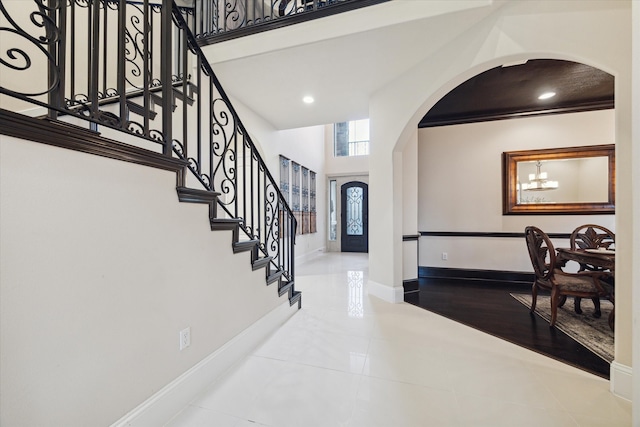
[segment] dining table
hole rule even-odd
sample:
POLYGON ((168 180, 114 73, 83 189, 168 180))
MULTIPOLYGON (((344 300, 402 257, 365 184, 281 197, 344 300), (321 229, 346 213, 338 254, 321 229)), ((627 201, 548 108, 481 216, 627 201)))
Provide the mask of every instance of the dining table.
MULTIPOLYGON (((615 250, 601 248, 595 249, 584 249, 556 248, 556 262, 560 268, 565 266, 568 261, 575 261, 582 265, 585 265, 598 270, 611 272, 612 275, 615 275, 615 250)), ((614 307, 609 315, 608 322, 611 329, 614 330, 615 314, 615 302, 614 307)))

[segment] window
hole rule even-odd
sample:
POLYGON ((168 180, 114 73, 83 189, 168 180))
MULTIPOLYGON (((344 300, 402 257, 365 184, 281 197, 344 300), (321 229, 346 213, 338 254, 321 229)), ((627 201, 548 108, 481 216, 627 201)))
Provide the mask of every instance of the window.
POLYGON ((330 180, 329 203, 329 229, 328 227, 329 236, 328 237, 330 241, 336 241, 337 239, 337 184, 336 180, 330 180))
POLYGON ((334 126, 334 154, 336 157, 345 156, 357 156, 369 154, 369 119, 364 119, 355 121, 336 123, 334 126))

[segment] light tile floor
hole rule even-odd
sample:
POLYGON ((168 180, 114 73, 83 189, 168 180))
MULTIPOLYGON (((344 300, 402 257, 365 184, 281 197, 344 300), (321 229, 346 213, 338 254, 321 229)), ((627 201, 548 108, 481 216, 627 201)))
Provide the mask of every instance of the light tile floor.
POLYGON ((631 403, 610 394, 608 381, 408 304, 390 304, 367 294, 368 260, 366 254, 334 254, 328 253, 298 267, 296 285, 303 293, 303 308, 249 356, 240 362, 168 423, 169 427, 213 426, 226 427, 398 426, 631 426, 631 403))

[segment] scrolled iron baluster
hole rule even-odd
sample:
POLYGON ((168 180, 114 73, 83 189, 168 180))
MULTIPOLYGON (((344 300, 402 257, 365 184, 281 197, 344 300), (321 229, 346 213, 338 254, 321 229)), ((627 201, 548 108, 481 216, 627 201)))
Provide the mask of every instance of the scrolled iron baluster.
MULTIPOLYGON (((136 37, 132 36, 129 30, 125 28, 125 55, 124 60, 133 68, 128 72, 135 77, 140 77, 142 74, 142 70, 136 61, 139 51, 136 45, 135 38, 136 37)), ((133 87, 140 89, 142 88, 142 85, 136 85, 130 78, 126 77, 127 83, 133 87)))
POLYGON ((72 0, 74 3, 80 7, 87 8, 91 5, 91 0, 72 0))
POLYGON ((148 130, 148 135, 150 139, 160 144, 164 144, 164 136, 161 130, 153 129, 148 130))
POLYGON ((120 94, 119 93, 117 89, 113 88, 107 88, 106 92, 104 95, 105 98, 119 97, 120 94))
POLYGON ((179 141, 173 138, 172 142, 172 146, 173 152, 177 154, 180 159, 184 159, 184 154, 185 152, 183 144, 179 141))
POLYGON ((243 27, 247 24, 247 10, 243 6, 243 2, 238 0, 227 0, 225 3, 224 30, 223 31, 231 30, 243 27))
POLYGON ((66 101, 69 108, 73 107, 82 106, 87 107, 90 103, 90 101, 88 95, 84 94, 78 94, 80 93, 73 95, 75 96, 71 99, 67 99, 66 101))
MULTIPOLYGON (((37 28, 44 29, 44 35, 35 37, 30 34, 12 18, 2 2, 0 2, 0 12, 11 27, 0 27, 0 34, 4 33, 13 34, 36 48, 45 57, 51 72, 51 78, 46 88, 39 91, 27 91, 2 87, 3 91, 8 91, 23 97, 32 97, 51 93, 59 87, 61 71, 54 58, 48 50, 49 46, 56 44, 61 40, 62 29, 58 28, 56 24, 48 14, 55 14, 67 6, 60 0, 52 0, 50 6, 45 5, 43 0, 33 0, 38 10, 29 13, 29 21, 37 28)), ((10 47, 4 53, 5 57, 0 56, 0 68, 5 67, 18 72, 29 70, 33 64, 32 58, 27 51, 18 47, 10 47)))
POLYGON ((140 78, 144 76, 144 67, 145 45, 148 35, 145 31, 145 26, 144 19, 145 13, 141 6, 128 3, 127 11, 131 13, 128 20, 128 24, 125 29, 125 60, 129 66, 127 74, 135 78, 138 82, 129 77, 126 78, 128 84, 138 89, 145 89, 144 81, 139 82, 140 78))
POLYGON ((234 164, 236 154, 230 149, 230 145, 237 132, 237 127, 234 119, 225 101, 220 98, 216 98, 211 105, 212 128, 211 131, 214 138, 211 147, 214 155, 218 160, 215 166, 212 177, 215 184, 219 182, 220 188, 215 190, 229 196, 223 201, 221 198, 220 203, 229 205, 235 202, 237 194, 236 187, 236 169, 232 166, 228 166, 234 164))
POLYGON ((224 194, 232 198, 226 198, 223 204, 230 205, 236 202, 236 183, 235 179, 236 171, 233 167, 225 168, 224 169, 224 165, 228 162, 233 163, 235 157, 235 153, 231 150, 225 150, 225 153, 221 162, 223 165, 223 170, 225 174, 220 184, 220 191, 224 194))
POLYGON ((265 244, 269 250, 269 254, 276 258, 279 256, 278 233, 279 226, 278 211, 278 198, 272 182, 269 181, 265 187, 265 219, 267 230, 265 234, 265 244))
POLYGON ((105 3, 107 8, 115 11, 119 10, 119 4, 117 0, 101 0, 101 2, 105 3))
POLYGON ((141 124, 137 122, 130 120, 129 120, 126 127, 127 131, 135 135, 142 136, 144 136, 144 126, 141 124))

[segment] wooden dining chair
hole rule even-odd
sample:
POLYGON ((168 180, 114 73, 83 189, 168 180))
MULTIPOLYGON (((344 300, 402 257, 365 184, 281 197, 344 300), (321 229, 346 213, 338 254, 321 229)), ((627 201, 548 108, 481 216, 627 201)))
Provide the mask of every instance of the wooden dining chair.
MULTIPOLYGON (((615 234, 605 227, 594 224, 585 224, 576 228, 572 233, 570 237, 570 246, 571 250, 575 250, 579 249, 583 250, 590 249, 611 249, 615 247, 615 234)), ((579 271, 605 271, 600 267, 592 265, 581 263, 579 271)), ((600 298, 592 298, 595 308, 593 316, 597 318, 601 317, 600 298)), ((582 314, 581 303, 581 297, 576 297, 574 301, 574 309, 577 314, 582 314)), ((613 285, 614 283, 613 273, 607 272, 604 280, 613 285)))
POLYGON ((557 309, 562 306, 568 296, 588 298, 595 298, 608 297, 613 303, 613 286, 601 280, 603 273, 599 272, 584 271, 576 273, 563 272, 557 265, 555 248, 546 233, 534 226, 529 226, 524 229, 527 248, 534 271, 535 277, 532 287, 532 296, 531 313, 534 313, 536 307, 538 290, 543 289, 549 290, 551 294, 551 315, 550 326, 554 328, 557 317, 557 309))

